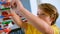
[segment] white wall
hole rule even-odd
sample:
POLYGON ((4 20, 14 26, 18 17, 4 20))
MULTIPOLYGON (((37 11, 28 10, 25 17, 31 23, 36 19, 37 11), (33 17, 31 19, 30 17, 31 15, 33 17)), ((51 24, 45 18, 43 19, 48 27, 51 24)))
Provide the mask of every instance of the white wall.
POLYGON ((35 16, 37 13, 37 1, 35 0, 30 0, 31 10, 31 11, 35 16))

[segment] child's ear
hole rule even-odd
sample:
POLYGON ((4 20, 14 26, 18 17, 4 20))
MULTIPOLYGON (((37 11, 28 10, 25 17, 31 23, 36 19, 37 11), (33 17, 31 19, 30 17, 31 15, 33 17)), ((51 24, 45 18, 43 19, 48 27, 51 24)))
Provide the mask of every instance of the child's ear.
POLYGON ((51 17, 50 21, 52 22, 56 19, 54 17, 51 17))

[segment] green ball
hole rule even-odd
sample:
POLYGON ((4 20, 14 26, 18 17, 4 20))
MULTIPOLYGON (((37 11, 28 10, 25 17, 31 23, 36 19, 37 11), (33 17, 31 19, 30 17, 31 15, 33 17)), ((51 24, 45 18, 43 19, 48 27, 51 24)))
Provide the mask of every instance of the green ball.
POLYGON ((2 24, 8 24, 12 22, 12 20, 8 21, 3 21, 2 24))

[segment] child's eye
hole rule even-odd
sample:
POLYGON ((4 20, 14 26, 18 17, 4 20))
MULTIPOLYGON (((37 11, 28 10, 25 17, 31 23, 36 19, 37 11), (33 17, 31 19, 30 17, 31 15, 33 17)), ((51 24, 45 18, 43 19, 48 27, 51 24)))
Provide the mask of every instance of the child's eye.
POLYGON ((41 16, 48 16, 45 14, 41 14, 41 16))
POLYGON ((39 15, 38 13, 37 15, 39 15))
POLYGON ((40 15, 44 15, 46 14, 42 14, 40 15))

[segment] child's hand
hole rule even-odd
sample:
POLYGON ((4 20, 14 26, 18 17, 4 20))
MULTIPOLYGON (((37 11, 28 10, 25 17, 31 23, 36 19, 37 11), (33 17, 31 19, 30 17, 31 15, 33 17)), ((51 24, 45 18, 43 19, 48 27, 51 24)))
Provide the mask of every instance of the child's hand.
POLYGON ((16 3, 20 1, 16 0, 12 0, 11 4, 11 8, 14 9, 16 9, 17 8, 19 3, 16 3))
POLYGON ((20 0, 12 0, 11 4, 11 8, 14 9, 18 10, 18 11, 24 8, 20 0))

